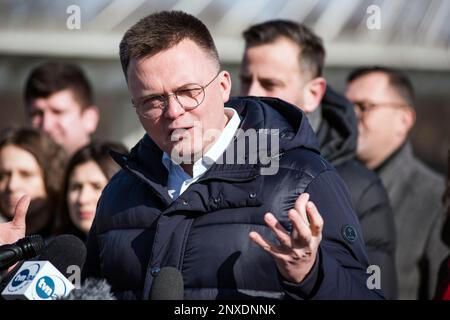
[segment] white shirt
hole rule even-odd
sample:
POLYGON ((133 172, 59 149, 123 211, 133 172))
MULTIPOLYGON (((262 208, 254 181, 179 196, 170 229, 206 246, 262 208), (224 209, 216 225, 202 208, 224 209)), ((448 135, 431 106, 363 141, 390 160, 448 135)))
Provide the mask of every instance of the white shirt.
POLYGON ((182 167, 172 161, 167 153, 163 152, 162 162, 169 172, 167 185, 169 196, 174 200, 180 196, 190 185, 198 180, 219 158, 223 154, 233 138, 235 133, 239 126, 241 120, 236 110, 229 108, 224 108, 225 112, 229 119, 230 119, 217 140, 204 155, 204 156, 196 161, 193 166, 193 175, 192 177, 184 171, 182 167), (208 157, 207 161, 203 160, 208 157))

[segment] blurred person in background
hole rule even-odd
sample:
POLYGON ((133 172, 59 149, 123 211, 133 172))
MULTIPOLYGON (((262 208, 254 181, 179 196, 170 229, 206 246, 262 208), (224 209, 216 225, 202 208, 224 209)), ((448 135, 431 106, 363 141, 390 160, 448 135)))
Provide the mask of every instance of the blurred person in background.
POLYGON ((54 219, 59 201, 66 155, 65 151, 50 138, 46 133, 30 128, 20 128, 18 129, 7 129, 0 135, 0 215, 9 222, 13 219, 16 206, 21 197, 28 195, 31 201, 26 220, 26 234, 39 234, 48 239, 52 234, 54 219))
POLYGON ((431 299, 435 291, 439 265, 445 257, 448 250, 440 238, 444 217, 441 201, 444 187, 444 178, 430 169, 414 155, 408 136, 416 120, 416 114, 414 108, 414 91, 411 81, 404 72, 391 68, 374 66, 358 68, 349 75, 347 81, 346 96, 354 105, 358 120, 359 133, 357 151, 358 158, 369 168, 377 172, 388 192, 393 210, 397 233, 397 247, 396 254, 397 272, 399 279, 399 299, 431 299))
POLYGON ((91 86, 87 78, 81 69, 75 65, 57 62, 48 62, 38 66, 31 71, 26 82, 24 97, 27 114, 32 127, 45 131, 71 155, 83 146, 90 142, 90 137, 96 130, 99 120, 99 110, 94 104, 91 86))
POLYGON ((94 142, 83 147, 75 153, 69 161, 65 173, 62 203, 58 225, 57 233, 68 233, 73 234, 85 241, 94 219, 98 200, 104 187, 116 172, 121 168, 110 156, 109 152, 112 150, 126 155, 128 152, 127 148, 120 143, 108 142, 94 142))
POLYGON ((397 293, 395 262, 395 226, 387 194, 381 182, 375 173, 365 167, 356 157, 357 131, 357 122, 352 104, 329 87, 322 75, 325 57, 325 51, 321 39, 305 26, 288 20, 273 20, 251 26, 243 33, 246 45, 240 73, 242 95, 277 97, 293 104, 305 112, 318 138, 322 156, 333 164, 349 188, 352 197, 353 205, 360 221, 370 263, 379 266, 381 271, 381 288, 388 299, 396 299, 397 293))
MULTIPOLYGON (((444 260, 441 265, 439 272, 438 279, 438 283, 436 291, 435 300, 450 300, 450 254, 444 260)), ((443 196, 443 203, 446 209, 446 218, 442 232, 442 239, 449 249, 450 247, 450 151, 449 149, 448 154, 447 179, 445 192, 443 196)))

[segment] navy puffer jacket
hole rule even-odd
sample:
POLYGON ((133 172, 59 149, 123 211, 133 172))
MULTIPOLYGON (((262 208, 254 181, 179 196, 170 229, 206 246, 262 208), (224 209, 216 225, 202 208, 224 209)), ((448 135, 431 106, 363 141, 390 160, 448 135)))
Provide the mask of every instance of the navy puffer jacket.
MULTIPOLYGON (((133 148, 130 156, 113 156, 123 168, 109 183, 103 192, 88 240, 88 255, 83 273, 84 277, 105 277, 118 299, 148 299, 154 278, 163 266, 174 266, 183 274, 185 299, 282 299, 286 298, 309 299, 370 299, 384 297, 380 291, 368 289, 366 268, 368 263, 358 220, 352 208, 348 190, 332 166, 319 155, 315 136, 304 114, 295 107, 276 99, 266 98, 234 98, 226 104, 238 110, 241 120, 240 129, 280 129, 280 152, 273 158, 280 159, 276 175, 261 175, 261 163, 227 164, 214 164, 205 174, 174 201, 167 195, 167 171, 161 162, 162 152, 147 135, 133 148), (272 257, 249 239, 249 232, 254 230, 270 240, 276 241, 263 219, 264 212, 272 212, 287 230, 292 230, 286 214, 302 192, 308 192, 324 219, 323 237, 314 267, 301 284, 292 284, 282 279, 272 257)), ((226 153, 246 136, 237 134, 226 153)), ((245 154, 246 160, 251 154, 245 154)))

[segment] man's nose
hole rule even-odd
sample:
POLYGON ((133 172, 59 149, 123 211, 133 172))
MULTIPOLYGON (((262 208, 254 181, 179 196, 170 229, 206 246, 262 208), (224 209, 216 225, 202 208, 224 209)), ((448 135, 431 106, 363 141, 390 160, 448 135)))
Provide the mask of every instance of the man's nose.
POLYGON ((185 110, 176 97, 176 96, 172 94, 167 97, 165 112, 164 113, 165 117, 172 120, 177 118, 181 115, 185 113, 185 110))
POLYGON ((41 124, 40 125, 40 129, 43 130, 43 131, 51 134, 54 129, 56 121, 56 119, 52 114, 48 113, 47 113, 42 116, 41 124))

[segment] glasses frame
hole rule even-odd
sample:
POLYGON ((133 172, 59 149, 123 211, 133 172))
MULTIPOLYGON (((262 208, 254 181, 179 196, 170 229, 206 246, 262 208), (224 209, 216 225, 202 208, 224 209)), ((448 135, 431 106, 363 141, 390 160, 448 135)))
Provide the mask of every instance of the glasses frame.
POLYGON ((137 113, 144 118, 148 119, 152 118, 145 114, 145 113, 154 110, 161 109, 163 114, 167 109, 170 97, 174 96, 179 105, 186 111, 189 111, 197 108, 204 100, 206 96, 206 88, 216 80, 222 71, 220 70, 214 77, 213 79, 203 86, 197 83, 189 83, 184 85, 175 91, 175 92, 167 94, 161 94, 145 96, 139 98, 139 103, 135 104, 132 99, 132 105, 136 110, 137 113), (187 107, 182 104, 179 99, 177 92, 182 91, 182 88, 190 85, 194 85, 199 86, 203 91, 199 94, 203 94, 201 101, 197 105, 193 107, 187 107), (142 103, 151 96, 155 98, 160 97, 162 101, 164 101, 162 108, 150 108, 144 113, 141 109, 142 103))

